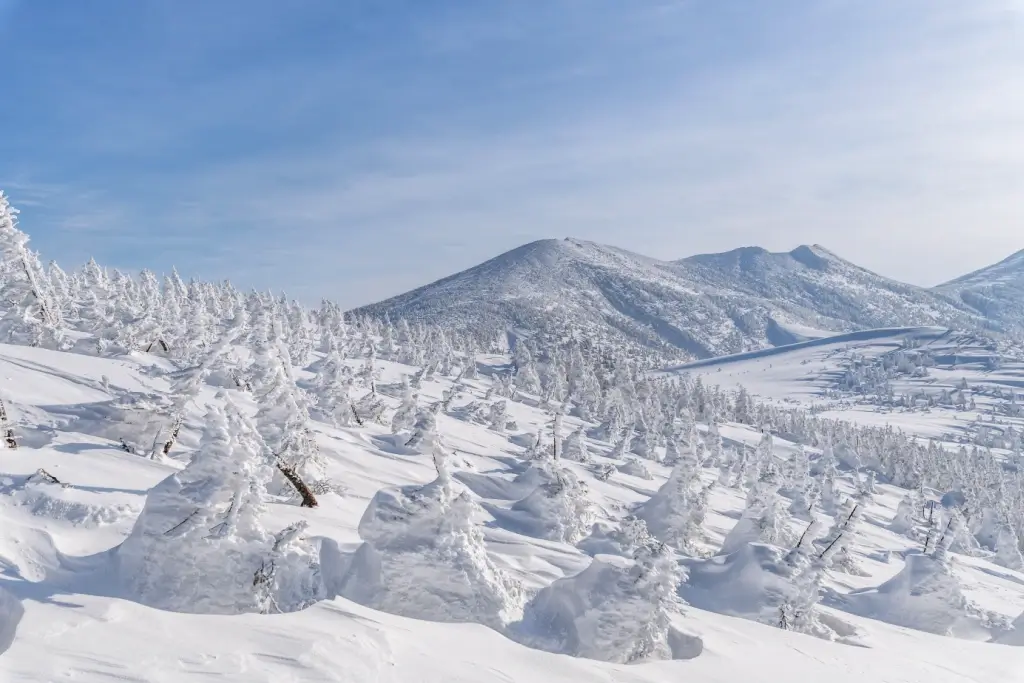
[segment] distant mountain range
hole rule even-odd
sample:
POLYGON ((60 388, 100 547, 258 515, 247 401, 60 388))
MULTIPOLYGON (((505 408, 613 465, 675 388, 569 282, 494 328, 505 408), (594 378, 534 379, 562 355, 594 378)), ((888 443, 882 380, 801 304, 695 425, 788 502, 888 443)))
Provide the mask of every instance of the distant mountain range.
POLYGON ((543 240, 523 245, 472 268, 398 296, 354 311, 358 314, 426 322, 487 333, 543 334, 584 339, 597 344, 620 345, 673 358, 703 358, 764 348, 857 329, 918 325, 938 325, 968 330, 998 332, 1024 330, 1024 251, 995 265, 932 289, 922 288, 889 279, 855 265, 817 245, 805 245, 784 253, 773 253, 757 247, 746 247, 719 254, 698 255, 672 262, 653 259, 610 246, 570 238, 543 240))

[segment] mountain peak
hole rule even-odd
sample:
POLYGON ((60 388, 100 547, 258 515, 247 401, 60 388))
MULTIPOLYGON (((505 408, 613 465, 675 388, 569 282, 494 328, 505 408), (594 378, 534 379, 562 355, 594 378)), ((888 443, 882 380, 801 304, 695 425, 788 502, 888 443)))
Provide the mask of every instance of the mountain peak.
POLYGON ((827 269, 829 262, 842 260, 820 245, 814 244, 812 245, 801 245, 789 252, 789 255, 798 262, 808 267, 818 270, 823 270, 827 269))
POLYGON ((408 293, 358 310, 360 314, 476 331, 483 340, 511 331, 518 335, 543 334, 626 348, 664 358, 703 357, 744 351, 792 342, 791 329, 808 328, 830 332, 921 324, 971 325, 973 319, 968 308, 936 293, 890 280, 848 263, 819 245, 803 245, 789 252, 774 253, 754 245, 719 254, 704 254, 673 262, 659 261, 604 244, 569 237, 534 241, 500 255, 484 263, 408 293))

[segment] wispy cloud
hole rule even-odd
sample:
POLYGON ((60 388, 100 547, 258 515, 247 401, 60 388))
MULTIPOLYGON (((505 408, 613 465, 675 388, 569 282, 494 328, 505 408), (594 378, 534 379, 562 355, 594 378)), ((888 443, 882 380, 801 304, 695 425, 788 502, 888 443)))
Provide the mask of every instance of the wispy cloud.
POLYGON ((117 248, 79 241, 129 266, 177 262, 182 269, 307 296, 331 295, 352 306, 404 290, 534 238, 570 235, 604 241, 666 259, 754 243, 781 250, 812 241, 892 276, 930 285, 1018 250, 1024 209, 1019 200, 1024 164, 1024 34, 1019 6, 1006 0, 881 2, 786 0, 770 6, 727 0, 715 3, 547 3, 489 7, 452 3, 449 14, 402 16, 347 11, 343 16, 353 49, 310 56, 294 46, 287 56, 248 63, 241 71, 217 72, 124 109, 102 105, 108 89, 92 83, 79 94, 93 114, 80 131, 82 148, 123 164, 69 180, 76 192, 103 187, 83 205, 56 198, 44 244, 99 223, 109 226, 117 248))

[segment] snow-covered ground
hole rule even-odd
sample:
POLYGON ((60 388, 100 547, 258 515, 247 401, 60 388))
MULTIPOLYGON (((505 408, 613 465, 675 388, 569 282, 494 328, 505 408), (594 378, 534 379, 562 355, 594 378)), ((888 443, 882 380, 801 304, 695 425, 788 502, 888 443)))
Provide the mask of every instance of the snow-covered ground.
MULTIPOLYGON (((779 679, 938 683, 1024 680, 1024 649, 983 641, 1013 633, 1008 624, 1024 610, 1024 573, 993 563, 991 553, 953 554, 941 585, 926 610, 915 607, 909 569, 928 573, 920 542, 889 528, 907 491, 880 482, 861 502, 860 522, 846 551, 857 572, 826 571, 818 614, 835 638, 828 640, 773 626, 772 580, 774 546, 754 544, 727 557, 713 557, 746 508, 744 491, 725 482, 709 489, 707 515, 691 556, 681 559, 690 576, 679 589, 689 606, 670 617, 688 658, 631 665, 610 664, 522 645, 529 640, 476 623, 443 623, 397 616, 330 595, 303 610, 286 614, 192 615, 148 607, 126 595, 111 567, 112 552, 131 532, 152 487, 184 467, 199 442, 204 406, 222 403, 213 386, 204 385, 190 406, 179 443, 167 458, 151 459, 123 451, 102 407, 125 394, 166 394, 172 385, 166 361, 146 354, 104 358, 0 344, 0 391, 21 445, 15 450, 0 449, 0 681, 435 681, 496 682, 643 681, 774 682, 779 679), (64 484, 42 481, 41 469, 64 484)), ((726 389, 740 382, 763 399, 828 409, 826 414, 868 423, 892 423, 925 436, 957 436, 956 424, 970 423, 1008 401, 984 394, 983 387, 1012 387, 1023 366, 1008 361, 998 370, 982 369, 978 346, 934 330, 902 331, 812 343, 794 349, 685 368, 726 389), (927 376, 892 379, 897 396, 920 386, 954 388, 966 377, 975 408, 897 408, 837 388, 853 353, 872 359, 904 346, 909 335, 941 359, 959 348, 955 369, 937 361, 927 376)), ((536 486, 524 454, 529 435, 551 428, 551 418, 529 394, 507 400, 506 430, 494 430, 467 406, 492 405, 490 373, 508 360, 480 356, 480 378, 469 380, 436 418, 454 484, 477 505, 473 526, 483 534, 489 566, 522 584, 526 600, 561 578, 577 576, 593 559, 566 539, 537 528, 524 499, 536 486)), ((307 536, 321 547, 321 570, 327 583, 340 579, 345 564, 365 539, 364 512, 381 488, 424 485, 438 477, 432 455, 404 446, 384 424, 344 427, 312 422, 327 474, 339 487, 310 509, 283 500, 271 503, 262 523, 273 532, 304 519, 307 536)), ((585 437, 593 463, 560 461, 585 487, 593 521, 614 525, 654 495, 672 471, 656 457, 631 466, 606 440, 585 437)), ((377 385, 385 395, 387 421, 399 405, 399 382, 419 369, 377 359, 377 385)), ((763 435, 740 423, 718 425, 726 449, 755 449, 763 435)), ((421 384, 419 406, 443 400, 454 380, 440 375, 421 384)), ((836 477, 837 493, 852 497, 863 484, 863 474, 843 468, 836 477)), ((785 513, 780 533, 797 539, 808 523, 785 513)), ((777 436, 773 454, 783 463, 803 451, 777 436)), ((559 426, 562 439, 586 423, 567 415, 559 426)), ((721 475, 710 463, 701 476, 707 484, 721 475)), ((243 391, 230 390, 240 405, 251 405, 243 391)), ((709 425, 699 425, 699 432, 711 448, 709 425)), ((300 385, 313 376, 296 369, 300 385)), ((999 413, 1003 426, 1019 418, 999 413)))
POLYGON ((1019 432, 1024 429, 1024 401, 1024 358, 1006 356, 989 340, 940 328, 917 327, 869 330, 822 338, 786 346, 685 364, 667 370, 664 374, 687 374, 701 377, 705 383, 733 389, 741 385, 757 399, 783 405, 814 408, 819 415, 874 426, 891 425, 921 436, 959 443, 976 441, 979 429, 999 433, 1011 426, 1019 432), (905 356, 906 364, 901 367, 899 356, 905 356), (963 401, 958 401, 962 389, 963 401))

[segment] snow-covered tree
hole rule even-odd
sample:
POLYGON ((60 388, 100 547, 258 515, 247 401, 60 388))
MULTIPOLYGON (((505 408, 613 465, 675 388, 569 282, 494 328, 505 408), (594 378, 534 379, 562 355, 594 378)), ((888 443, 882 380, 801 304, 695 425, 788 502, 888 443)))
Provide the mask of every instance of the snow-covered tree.
POLYGON ((894 518, 888 528, 895 533, 912 537, 915 530, 915 514, 917 506, 912 496, 908 494, 899 502, 894 518))
POLYGON ((537 466, 542 475, 542 482, 527 496, 513 504, 511 510, 521 521, 522 527, 536 537, 573 544, 579 541, 590 528, 594 518, 593 507, 589 500, 587 487, 571 470, 552 461, 538 461, 537 466))
POLYGON ((351 400, 351 389, 354 381, 351 372, 345 363, 336 344, 332 339, 328 350, 317 372, 314 382, 316 402, 315 412, 324 421, 337 426, 350 426, 357 416, 351 400))
POLYGON ((1024 555, 1022 555, 1018 536, 1014 529, 1008 524, 1002 524, 999 529, 996 541, 996 555, 993 561, 1004 567, 1019 571, 1024 570, 1024 555))
POLYGON ((0 190, 0 340, 11 343, 58 348, 63 340, 64 325, 61 305, 55 299, 47 277, 36 255, 27 246, 29 237, 17 227, 17 210, 10 206, 7 196, 0 190))
POLYGON ((437 430, 436 417, 442 405, 438 402, 419 408, 413 428, 413 433, 406 443, 407 447, 416 449, 423 453, 432 453, 434 448, 438 433, 437 430))
POLYGON ((849 549, 854 538, 859 521, 863 513, 863 505, 855 500, 849 500, 836 515, 832 526, 822 542, 824 547, 822 553, 823 557, 830 557, 833 568, 844 573, 860 576, 866 575, 863 570, 859 567, 849 549))
POLYGON ((399 434, 411 431, 414 427, 417 408, 417 395, 409 384, 407 377, 403 377, 403 391, 401 403, 392 418, 391 425, 391 432, 394 434, 399 434))
POLYGON ((277 463, 280 475, 273 488, 275 493, 287 495, 298 495, 304 507, 316 506, 316 500, 309 493, 322 493, 331 490, 315 438, 309 423, 309 417, 301 390, 289 379, 283 366, 285 362, 278 357, 272 357, 267 360, 277 366, 268 373, 266 384, 256 388, 258 408, 256 415, 257 428, 277 463))
POLYGON ((707 503, 699 495, 702 489, 698 470, 690 461, 682 460, 674 467, 669 477, 654 495, 638 507, 634 515, 644 520, 650 533, 659 540, 689 554, 696 554, 697 547, 702 535, 701 525, 705 512, 700 506, 707 503))
POLYGON ((591 459, 582 424, 579 428, 573 431, 562 441, 561 450, 561 457, 567 460, 583 463, 589 463, 591 459))
POLYGON ((341 594, 350 599, 384 611, 416 618, 448 622, 477 622, 499 629, 520 616, 524 599, 521 585, 492 562, 486 551, 483 536, 473 520, 481 511, 468 493, 459 490, 447 472, 446 455, 441 444, 434 441, 433 454, 438 476, 431 484, 380 490, 372 499, 359 524, 359 533, 364 542, 357 551, 341 587, 341 594))
POLYGON ((506 429, 508 422, 507 402, 502 399, 491 404, 489 411, 488 420, 490 429, 500 433, 504 433, 506 429))
POLYGON ((129 537, 117 549, 115 555, 119 581, 126 595, 147 605, 174 611, 219 614, 297 610, 322 596, 315 552, 299 538, 301 530, 279 538, 266 531, 262 523, 267 486, 273 475, 273 463, 254 428, 224 393, 218 397, 226 407, 211 407, 204 418, 205 428, 199 449, 185 469, 172 474, 152 489, 129 537))
POLYGON ((525 641, 535 647, 576 656, 624 664, 696 656, 702 648, 699 639, 686 637, 673 630, 672 619, 683 607, 676 590, 686 575, 668 546, 655 541, 640 546, 633 561, 623 559, 614 563, 610 557, 595 558, 581 574, 559 580, 539 592, 526 606, 521 632, 525 641))
POLYGON ((727 554, 734 552, 747 543, 757 542, 785 546, 789 540, 782 507, 778 494, 779 480, 777 473, 769 469, 750 491, 747 507, 736 524, 725 537, 720 553, 727 554))

